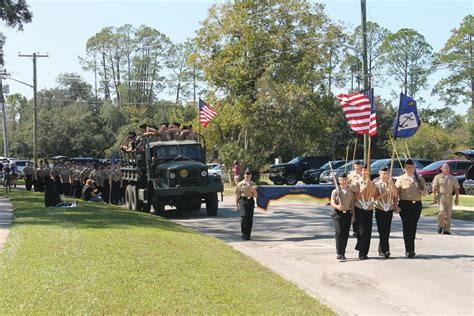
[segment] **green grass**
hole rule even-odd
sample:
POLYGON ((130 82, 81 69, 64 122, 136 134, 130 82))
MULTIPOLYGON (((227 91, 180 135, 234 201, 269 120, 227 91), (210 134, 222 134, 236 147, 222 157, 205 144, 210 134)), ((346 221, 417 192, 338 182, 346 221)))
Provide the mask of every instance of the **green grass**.
POLYGON ((166 219, 117 207, 81 202, 77 208, 44 208, 42 194, 20 191, 15 191, 6 195, 14 205, 14 221, 5 247, 0 254, 0 314, 237 314, 333 314, 330 310, 298 288, 249 258, 234 250, 224 242, 172 223, 166 219))
MULTIPOLYGON (((422 211, 422 215, 427 216, 438 216, 439 210, 436 204, 433 204, 432 198, 431 194, 426 196, 424 196, 422 201, 424 206, 422 211)), ((459 220, 474 221, 474 211, 464 210, 453 210, 451 218, 459 220)), ((459 199, 459 206, 464 207, 462 206, 469 207, 474 207, 474 196, 461 195, 459 199)))

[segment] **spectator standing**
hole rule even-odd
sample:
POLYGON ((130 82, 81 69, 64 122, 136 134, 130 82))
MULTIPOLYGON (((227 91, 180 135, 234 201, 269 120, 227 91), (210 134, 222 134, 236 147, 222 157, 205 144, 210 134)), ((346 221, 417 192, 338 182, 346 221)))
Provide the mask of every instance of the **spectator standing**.
POLYGON ((460 186, 456 178, 450 174, 450 169, 448 164, 444 163, 441 169, 442 173, 435 176, 432 183, 432 191, 433 199, 438 205, 439 210, 438 219, 438 233, 442 234, 451 235, 451 220, 453 200, 453 191, 455 194, 454 204, 458 206, 459 200, 459 196, 460 186))
POLYGON ((234 162, 233 169, 234 183, 237 187, 238 182, 239 184, 240 176, 240 166, 237 160, 235 160, 234 162))

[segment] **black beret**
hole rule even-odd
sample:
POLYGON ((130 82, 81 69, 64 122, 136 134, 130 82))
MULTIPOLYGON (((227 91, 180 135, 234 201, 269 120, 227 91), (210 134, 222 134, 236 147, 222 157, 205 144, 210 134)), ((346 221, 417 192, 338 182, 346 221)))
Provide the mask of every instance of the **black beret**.
POLYGON ((407 159, 405 163, 405 165, 414 165, 415 164, 413 160, 411 159, 407 159))
POLYGON ((356 160, 352 163, 358 165, 362 164, 361 161, 357 160, 356 160))
POLYGON ((246 168, 244 172, 244 174, 251 174, 251 170, 248 168, 246 168))
POLYGON ((363 164, 362 168, 364 169, 368 169, 369 165, 368 167, 368 164, 363 164))
POLYGON ((381 171, 388 171, 388 167, 385 167, 380 170, 381 171))
POLYGON ((347 179, 347 174, 345 173, 341 173, 338 177, 338 178, 347 179))
POLYGON ((139 128, 143 128, 141 129, 147 128, 148 125, 146 123, 142 123, 144 124, 139 125, 139 128))

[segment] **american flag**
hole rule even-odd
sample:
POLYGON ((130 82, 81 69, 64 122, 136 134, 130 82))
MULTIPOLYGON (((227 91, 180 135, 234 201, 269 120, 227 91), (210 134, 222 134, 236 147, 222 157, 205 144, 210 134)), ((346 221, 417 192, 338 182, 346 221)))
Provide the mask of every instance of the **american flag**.
POLYGON ((373 88, 365 90, 352 94, 340 94, 336 96, 342 106, 346 118, 351 129, 360 134, 369 134, 370 137, 374 136, 377 132, 376 117, 373 94, 373 88))
POLYGON ((204 100, 199 99, 199 112, 200 114, 199 119, 199 123, 205 127, 206 128, 208 124, 217 114, 212 108, 210 108, 208 104, 203 101, 204 100))

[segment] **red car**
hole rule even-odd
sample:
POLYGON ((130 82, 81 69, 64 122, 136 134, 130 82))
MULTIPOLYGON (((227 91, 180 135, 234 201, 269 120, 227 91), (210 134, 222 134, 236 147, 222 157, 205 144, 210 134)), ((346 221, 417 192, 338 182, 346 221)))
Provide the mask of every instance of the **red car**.
POLYGON ((464 175, 469 167, 473 164, 473 161, 465 160, 442 160, 431 163, 417 173, 425 179, 428 190, 431 194, 431 183, 437 174, 441 173, 441 168, 444 163, 447 163, 450 168, 450 174, 455 176, 460 175, 464 175))

